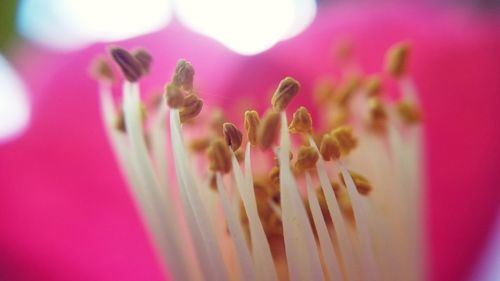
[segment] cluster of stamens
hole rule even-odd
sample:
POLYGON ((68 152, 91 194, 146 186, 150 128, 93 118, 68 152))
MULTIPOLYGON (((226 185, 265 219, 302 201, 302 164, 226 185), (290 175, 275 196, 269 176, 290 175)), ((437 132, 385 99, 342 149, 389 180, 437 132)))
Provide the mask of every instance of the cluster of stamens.
MULTIPOLYGON (((406 97, 395 103, 387 102, 383 96, 383 84, 379 74, 365 77, 358 73, 346 75, 344 81, 336 85, 327 80, 318 84, 314 96, 322 118, 314 123, 308 108, 300 106, 293 114, 289 125, 287 121, 287 108, 300 91, 300 83, 288 76, 279 83, 271 101, 271 106, 261 115, 253 109, 243 113, 243 131, 234 123, 227 122, 220 111, 214 111, 210 130, 213 134, 192 138, 185 144, 182 124, 207 125, 196 118, 202 111, 204 103, 195 92, 194 68, 188 61, 179 60, 170 81, 165 85, 162 102, 152 109, 142 105, 137 92, 137 82, 151 71, 152 58, 143 48, 132 52, 116 47, 111 49, 111 55, 126 80, 124 86, 124 106, 113 110, 107 88, 103 95, 103 108, 114 120, 108 130, 115 146, 124 146, 116 150, 126 173, 130 176, 134 194, 142 194, 141 188, 148 189, 152 197, 135 195, 158 248, 175 278, 182 280, 200 277, 189 271, 192 266, 207 280, 227 280, 235 277, 245 280, 274 280, 286 278, 293 280, 363 280, 402 277, 404 273, 392 276, 380 259, 379 246, 373 230, 367 203, 378 188, 363 172, 355 170, 358 166, 351 156, 360 147, 368 148, 393 137, 395 131, 417 125, 422 116, 415 101, 406 97), (221 237, 206 214, 210 209, 205 198, 217 193, 230 236, 221 237), (230 276, 224 249, 219 243, 228 239, 233 243, 239 274, 230 276), (161 138, 168 111, 170 116, 171 157, 165 161, 159 153, 166 153, 166 140, 161 138), (185 217, 189 235, 188 242, 179 242, 183 233, 166 223, 178 222, 180 217, 185 217), (164 184, 177 186, 182 204, 179 210, 175 209, 164 184), (250 156, 253 152, 260 154, 263 168, 254 174, 250 156), (196 259, 191 265, 187 259, 194 254, 171 243, 187 243, 193 246, 196 259), (167 164, 175 166, 176 182, 164 175, 167 171, 167 164), (194 168, 191 161, 196 157, 206 168, 194 168), (149 132, 142 126, 150 119, 152 124, 149 132), (166 213, 166 221, 156 220, 161 212, 166 213), (285 270, 280 270, 280 258, 285 260, 285 270), (144 161, 147 165, 132 163, 130 159, 144 161), (290 140, 288 134, 297 134, 300 138, 290 140), (204 185, 211 188, 200 188, 196 185, 204 185), (156 194, 165 198, 155 199, 156 194), (175 216, 180 211, 183 216, 175 216)), ((400 42, 388 52, 386 69, 391 76, 405 84, 407 77, 408 44, 400 42)), ((112 69, 102 58, 94 66, 94 75, 105 84, 115 81, 112 69)), ((340 56, 346 62, 352 53, 343 46, 340 56)), ((391 180, 375 182, 391 185, 391 180)))

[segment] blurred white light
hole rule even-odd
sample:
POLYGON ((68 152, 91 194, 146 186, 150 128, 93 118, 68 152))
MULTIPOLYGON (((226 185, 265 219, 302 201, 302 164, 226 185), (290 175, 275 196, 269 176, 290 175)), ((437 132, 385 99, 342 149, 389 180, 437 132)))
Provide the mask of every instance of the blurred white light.
POLYGON ((172 15, 170 1, 166 0, 42 0, 22 0, 19 7, 18 18, 18 29, 22 35, 40 44, 57 49, 72 49, 79 48, 94 42, 102 42, 126 39, 158 30, 167 25, 172 15))
POLYGON ((29 103, 26 96, 26 90, 21 80, 5 58, 0 55, 0 134, 0 143, 19 135, 27 125, 29 121, 30 110, 29 109, 29 103))
POLYGON ((247 55, 259 53, 271 47, 280 41, 297 34, 310 24, 316 14, 316 5, 314 0, 187 0, 175 0, 175 11, 181 21, 195 31, 215 39, 234 51, 247 55))

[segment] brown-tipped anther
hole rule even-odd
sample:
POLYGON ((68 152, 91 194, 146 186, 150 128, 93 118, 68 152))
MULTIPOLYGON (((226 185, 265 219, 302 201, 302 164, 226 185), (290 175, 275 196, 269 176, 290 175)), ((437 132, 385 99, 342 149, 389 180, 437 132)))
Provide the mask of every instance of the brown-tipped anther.
POLYGON ((399 77, 403 76, 406 72, 408 63, 409 51, 410 47, 408 43, 404 42, 400 42, 392 46, 388 51, 386 57, 386 69, 389 73, 395 77, 399 77))
POLYGON ((316 151, 316 149, 310 146, 301 146, 299 149, 296 162, 295 163, 295 167, 299 170, 301 171, 309 169, 314 168, 316 163, 319 158, 318 154, 316 151))
POLYGON ((190 142, 189 147, 191 150, 198 153, 203 152, 207 149, 210 144, 210 139, 205 137, 204 139, 203 137, 201 138, 195 139, 190 142))
POLYGON ((333 81, 327 80, 322 80, 316 83, 316 84, 313 92, 316 103, 320 106, 325 106, 333 97, 335 90, 335 85, 333 81))
POLYGON ((172 83, 183 88, 188 91, 191 91, 193 87, 193 83, 195 71, 191 63, 183 59, 180 59, 177 63, 172 81, 172 83))
POLYGON ((119 66, 123 74, 128 81, 133 82, 137 82, 141 77, 143 73, 141 64, 134 56, 124 49, 117 47, 111 49, 111 54, 114 60, 119 66))
POLYGON ((371 76, 365 80, 364 85, 366 92, 366 93, 369 97, 378 96, 381 94, 382 85, 381 82, 380 78, 378 75, 374 75, 372 76, 371 76))
POLYGON ((260 121, 259 115, 256 111, 252 110, 253 111, 246 111, 244 115, 244 127, 247 133, 247 137, 249 142, 253 145, 257 145, 257 131, 259 127, 260 121))
MULTIPOLYGON (((370 182, 364 177, 358 173, 349 170, 349 173, 351 176, 358 192, 363 195, 368 195, 373 188, 370 182)), ((346 186, 345 181, 341 173, 339 176, 341 179, 343 184, 346 186)))
POLYGON ((300 83, 291 77, 287 77, 281 81, 279 85, 272 98, 271 102, 274 109, 278 111, 283 111, 298 92, 300 88, 300 83))
POLYGON ((230 146, 233 151, 235 151, 240 148, 242 141, 242 134, 241 132, 234 124, 230 123, 224 123, 223 126, 223 134, 226 142, 228 146, 230 146))
POLYGON ((357 146, 357 139, 354 135, 352 131, 352 128, 348 126, 342 126, 335 129, 331 132, 331 134, 337 141, 340 147, 340 149, 343 155, 347 154, 357 146))
POLYGON ((179 115, 180 113, 180 119, 181 123, 183 123, 195 117, 201 112, 203 105, 203 101, 193 94, 190 94, 184 98, 183 106, 180 110, 179 115))
POLYGON ((271 147, 275 140, 278 134, 280 122, 280 113, 274 110, 268 110, 264 116, 258 128, 257 135, 257 142, 261 149, 267 149, 271 147))
POLYGON ((184 103, 184 91, 179 87, 173 84, 168 84, 165 88, 165 93, 167 104, 170 108, 180 108, 184 103))
POLYGON ((420 110, 419 109, 416 105, 406 101, 401 101, 396 104, 396 109, 398 114, 402 120, 405 124, 411 125, 419 123, 422 119, 422 115, 420 110))
POLYGON ((90 68, 90 73, 93 78, 99 81, 105 81, 111 83, 113 82, 115 78, 113 72, 112 68, 103 56, 99 56, 92 61, 90 68))
POLYGON ((222 138, 216 138, 210 145, 207 151, 209 162, 209 169, 214 172, 219 172, 223 174, 228 173, 231 169, 231 154, 229 149, 227 145, 222 138))
POLYGON ((335 92, 334 97, 334 102, 340 106, 346 106, 348 102, 356 90, 359 88, 361 79, 360 78, 360 77, 356 75, 352 75, 352 76, 348 78, 339 86, 335 92))
POLYGON ((384 105, 382 100, 378 97, 371 97, 368 101, 369 114, 370 120, 369 119, 370 125, 374 128, 372 129, 380 130, 384 129, 386 124, 387 117, 387 113, 384 105))
POLYGON ((132 53, 136 60, 140 63, 142 70, 142 72, 144 75, 149 73, 151 64, 152 62, 152 57, 149 53, 149 52, 144 49, 141 48, 136 50, 132 53))
POLYGON ((325 161, 334 160, 338 159, 341 155, 340 146, 338 142, 333 136, 329 134, 325 134, 322 139, 321 142, 320 149, 320 153, 325 161))
POLYGON ((312 120, 311 115, 307 109, 301 105, 293 115, 293 117, 289 127, 290 132, 293 133, 311 134, 312 132, 312 120))
POLYGON ((278 166, 274 166, 269 173, 269 179, 271 184, 275 186, 279 186, 279 175, 280 171, 278 166))

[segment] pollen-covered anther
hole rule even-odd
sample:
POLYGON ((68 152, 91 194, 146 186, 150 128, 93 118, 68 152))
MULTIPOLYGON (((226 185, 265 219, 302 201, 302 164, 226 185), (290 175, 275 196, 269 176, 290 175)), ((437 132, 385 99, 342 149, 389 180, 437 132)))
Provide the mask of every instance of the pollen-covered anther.
POLYGON ((347 154, 357 146, 358 141, 356 137, 354 135, 351 127, 347 126, 342 126, 335 129, 331 132, 331 134, 337 141, 340 147, 340 149, 343 155, 347 154))
POLYGON ((289 127, 290 132, 294 133, 311 134, 312 132, 312 120, 311 115, 307 109, 305 107, 301 106, 293 115, 293 117, 289 127))
POLYGON ((386 69, 389 73, 395 77, 401 77, 406 73, 407 69, 408 60, 410 47, 408 43, 404 42, 400 42, 391 47, 388 51, 386 57, 386 69))
POLYGON ((165 88, 165 93, 167 104, 170 108, 178 108, 184 105, 184 91, 179 87, 173 84, 167 84, 165 88))
POLYGON ((180 113, 180 119, 181 123, 183 123, 195 117, 201 112, 203 105, 203 101, 193 94, 190 94, 184 98, 183 105, 183 106, 180 110, 179 115, 180 113))
POLYGON ((231 154, 229 149, 225 141, 221 138, 216 138, 210 145, 207 151, 209 163, 209 169, 214 172, 219 172, 223 174, 228 173, 231 169, 231 154))
MULTIPOLYGON (((358 192, 363 195, 368 195, 373 188, 370 182, 363 176, 358 173, 349 170, 349 173, 351 176, 358 192)), ((338 174, 341 179, 344 186, 346 185, 343 177, 342 174, 338 174)))
POLYGON ((301 146, 298 151, 296 163, 295 161, 295 168, 300 171, 301 171, 314 168, 316 163, 319 158, 319 156, 317 152, 316 153, 316 149, 310 146, 301 146))
POLYGON ((148 74, 150 70, 150 68, 152 61, 152 57, 149 53, 149 52, 142 48, 139 49, 135 50, 134 50, 132 54, 135 58, 140 64, 141 65, 143 74, 148 74))
POLYGON ((291 101, 298 92, 300 88, 300 83, 291 77, 287 77, 281 81, 279 85, 272 98, 271 102, 274 109, 278 111, 283 111, 291 101))
POLYGON ((247 133, 247 137, 249 142, 253 145, 257 145, 257 131, 259 127, 260 121, 259 115, 256 111, 252 110, 253 111, 246 111, 244 115, 244 127, 247 133))
POLYGON ((352 75, 352 76, 348 78, 339 86, 335 92, 334 97, 334 102, 340 106, 346 106, 348 102, 357 89, 360 87, 361 81, 360 77, 356 75, 352 75))
POLYGON ((99 81, 105 81, 111 83, 113 82, 115 78, 111 67, 104 57, 103 56, 99 56, 92 61, 90 68, 90 73, 92 77, 99 81))
POLYGON ((172 79, 172 83, 178 86, 183 88, 188 91, 191 91, 193 87, 193 83, 195 71, 191 63, 183 59, 180 59, 177 63, 175 70, 175 72, 172 79))
POLYGON ((189 145, 189 147, 192 151, 197 152, 203 152, 209 147, 210 143, 210 139, 206 137, 201 137, 203 138, 198 138, 191 141, 189 145))
POLYGON ((384 105, 382 101, 379 97, 372 97, 368 100, 368 104, 370 119, 370 125, 375 129, 384 129, 386 124, 387 118, 387 113, 384 105))
POLYGON ((242 141, 242 135, 241 131, 233 124, 231 123, 224 123, 223 126, 223 134, 226 142, 231 148, 234 152, 240 148, 242 141))
POLYGON ((335 160, 339 158, 341 154, 340 145, 337 140, 333 136, 329 134, 325 134, 322 139, 321 142, 320 149, 320 153, 325 161, 334 160, 335 160))
POLYGON ((124 49, 117 47, 115 47, 110 50, 112 56, 114 60, 119 66, 123 74, 128 81, 132 82, 136 82, 140 79, 143 74, 142 68, 144 67, 142 65, 134 56, 124 49))
POLYGON ((396 108, 397 112, 400 117, 406 124, 410 125, 418 123, 422 120, 422 116, 421 112, 417 106, 407 101, 401 101, 396 104, 396 108))
POLYGON ((382 86, 380 78, 378 75, 374 75, 369 77, 365 80, 364 85, 367 96, 371 97, 375 96, 379 96, 381 93, 382 86))
POLYGON ((261 149, 267 149, 271 147, 277 137, 280 123, 280 113, 274 110, 268 110, 264 116, 258 128, 257 135, 257 142, 261 149))

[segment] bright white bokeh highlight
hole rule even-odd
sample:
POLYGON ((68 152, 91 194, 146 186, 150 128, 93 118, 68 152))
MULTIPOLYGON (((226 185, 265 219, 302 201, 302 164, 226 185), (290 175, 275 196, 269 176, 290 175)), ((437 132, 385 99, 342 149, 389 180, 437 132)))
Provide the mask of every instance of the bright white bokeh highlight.
POLYGON ((15 71, 4 57, 0 55, 0 135, 0 143, 7 141, 20 134, 28 125, 30 114, 30 108, 26 93, 25 87, 15 71))
POLYGON ((53 49, 66 50, 74 50, 96 42, 110 42, 129 38, 156 31, 166 26, 171 19, 173 10, 183 24, 194 31, 212 38, 238 53, 246 55, 256 54, 270 48, 280 41, 296 35, 305 29, 314 19, 316 12, 316 4, 314 0, 42 0, 22 0, 19 7, 18 20, 18 29, 23 36, 37 43, 53 49))
POLYGON ((18 30, 25 37, 44 46, 61 50, 70 50, 80 48, 96 42, 107 42, 126 39, 134 37, 159 30, 166 26, 171 19, 172 13, 170 1, 166 0, 42 0, 22 0, 18 12, 18 30))
POLYGON ((264 51, 273 46, 280 41, 291 37, 299 33, 311 23, 316 13, 316 4, 314 0, 193 0, 175 0, 175 11, 181 22, 193 30, 217 40, 232 50, 241 54, 250 55, 264 51))

